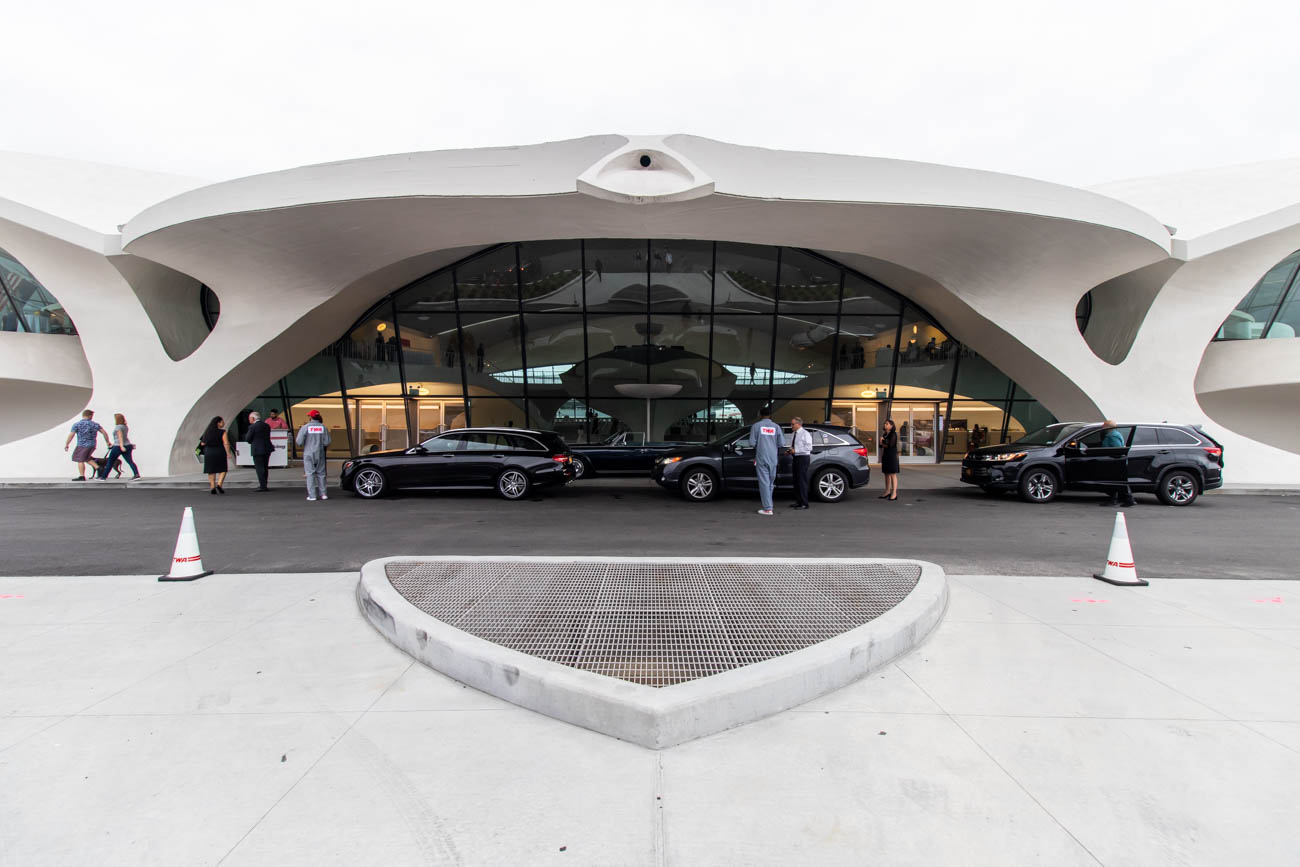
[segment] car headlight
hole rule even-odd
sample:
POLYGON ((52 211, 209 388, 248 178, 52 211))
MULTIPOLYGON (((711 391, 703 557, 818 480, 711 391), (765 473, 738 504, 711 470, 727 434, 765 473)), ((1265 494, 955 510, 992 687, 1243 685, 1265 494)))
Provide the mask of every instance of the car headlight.
POLYGON ((999 462, 1007 462, 1022 459, 1027 455, 1023 452, 1018 453, 1006 453, 994 455, 989 458, 989 460, 999 462))
POLYGON ((670 457, 665 457, 661 459, 661 462, 665 464, 669 464, 678 462, 682 460, 682 456, 672 456, 670 457))

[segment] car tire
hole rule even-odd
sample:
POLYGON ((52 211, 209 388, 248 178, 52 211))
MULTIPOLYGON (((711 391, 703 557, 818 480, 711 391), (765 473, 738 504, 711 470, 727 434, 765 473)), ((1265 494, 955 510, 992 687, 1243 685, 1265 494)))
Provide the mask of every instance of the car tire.
POLYGON ((680 487, 683 497, 689 501, 696 502, 705 502, 713 499, 718 495, 719 489, 718 477, 714 472, 704 467, 692 467, 683 472, 680 487))
POLYGON ((1032 503, 1041 504, 1052 501, 1059 491, 1060 481, 1056 474, 1050 469, 1045 467, 1035 467, 1021 473, 1019 484, 1019 494, 1022 500, 1032 503))
POLYGON ((354 476, 352 482, 354 492, 359 496, 366 499, 373 499, 383 496, 387 491, 387 480, 382 471, 374 467, 362 467, 354 476))
POLYGON ((1184 506, 1191 505, 1198 497, 1200 488, 1199 481, 1194 473, 1187 470, 1175 469, 1163 474, 1156 488, 1157 495, 1161 502, 1170 506, 1184 506))
POLYGON ((836 469, 827 469, 816 476, 812 483, 812 489, 819 501, 827 503, 834 503, 843 499, 849 488, 849 479, 843 471, 836 469))
POLYGON ((512 501, 520 500, 528 496, 532 486, 531 481, 526 471, 516 468, 507 468, 497 478, 495 485, 496 492, 504 499, 512 501))
POLYGON ((574 481, 578 481, 594 475, 590 463, 584 458, 580 456, 575 456, 571 459, 574 471, 574 481))

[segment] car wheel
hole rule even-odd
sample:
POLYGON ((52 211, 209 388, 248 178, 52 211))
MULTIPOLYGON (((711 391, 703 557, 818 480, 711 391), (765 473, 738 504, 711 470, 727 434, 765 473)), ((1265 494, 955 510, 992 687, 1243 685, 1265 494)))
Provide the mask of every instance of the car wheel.
POLYGON ((818 499, 823 502, 832 503, 843 499, 849 487, 847 478, 841 470, 829 469, 819 474, 813 483, 813 488, 818 499))
POLYGON ((585 458, 575 455, 572 459, 572 463, 574 471, 574 480, 580 480, 592 474, 591 468, 588 462, 585 458))
POLYGON ((353 479, 353 488, 356 494, 363 498, 372 499, 382 496, 386 491, 387 485, 385 476, 378 468, 367 467, 358 471, 353 479))
POLYGON ((686 499, 696 502, 704 502, 712 499, 718 494, 718 483, 717 476, 709 469, 701 467, 689 469, 685 472, 681 482, 681 491, 686 499))
POLYGON ((1034 468, 1022 475, 1019 485, 1019 491, 1021 498, 1027 502, 1036 503, 1047 503, 1054 499, 1058 492, 1059 480, 1051 470, 1044 468, 1034 468))
POLYGON ((511 468, 504 471, 498 477, 496 484, 496 490, 501 497, 508 500, 518 500, 524 498, 530 491, 531 483, 527 473, 518 469, 511 468))
POLYGON ((1157 487, 1157 495, 1164 504, 1172 506, 1188 506, 1197 499, 1199 492, 1198 482, 1194 474, 1185 470, 1173 470, 1163 476, 1157 487))

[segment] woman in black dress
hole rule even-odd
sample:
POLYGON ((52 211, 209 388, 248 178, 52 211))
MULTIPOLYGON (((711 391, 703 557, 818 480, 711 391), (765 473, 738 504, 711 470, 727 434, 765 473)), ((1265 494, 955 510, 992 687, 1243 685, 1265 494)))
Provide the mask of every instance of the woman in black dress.
POLYGON ((211 495, 225 494, 223 486, 228 470, 227 452, 232 452, 223 417, 214 417, 200 439, 203 455, 203 472, 208 475, 211 495))
POLYGON ((896 500, 898 491, 897 486, 899 469, 898 434, 892 419, 886 419, 883 423, 883 434, 880 441, 881 470, 885 480, 885 493, 879 498, 892 500, 896 500))

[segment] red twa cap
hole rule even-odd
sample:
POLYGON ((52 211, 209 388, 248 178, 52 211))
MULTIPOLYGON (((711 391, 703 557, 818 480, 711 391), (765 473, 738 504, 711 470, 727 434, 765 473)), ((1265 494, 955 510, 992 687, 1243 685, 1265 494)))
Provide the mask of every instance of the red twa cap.
POLYGON ((308 417, 317 419, 321 418, 321 413, 317 410, 313 409, 308 412, 308 417))

